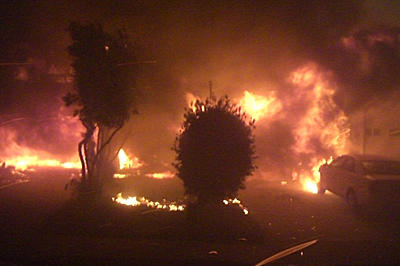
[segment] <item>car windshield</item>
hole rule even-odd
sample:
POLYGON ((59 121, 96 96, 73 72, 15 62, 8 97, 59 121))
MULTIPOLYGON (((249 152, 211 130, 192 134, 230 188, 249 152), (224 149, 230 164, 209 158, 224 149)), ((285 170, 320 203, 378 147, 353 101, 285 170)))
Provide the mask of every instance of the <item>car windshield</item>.
POLYGON ((393 174, 397 175, 400 174, 400 162, 394 161, 373 161, 369 160, 367 161, 362 161, 361 163, 367 173, 372 174, 393 174))

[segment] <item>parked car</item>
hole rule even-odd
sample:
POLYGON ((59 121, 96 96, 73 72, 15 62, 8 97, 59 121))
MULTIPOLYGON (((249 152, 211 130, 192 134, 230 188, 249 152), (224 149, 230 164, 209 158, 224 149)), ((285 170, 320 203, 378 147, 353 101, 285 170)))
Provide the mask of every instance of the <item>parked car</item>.
POLYGON ((329 164, 322 165, 319 170, 321 178, 318 187, 319 194, 323 194, 328 190, 344 198, 351 208, 355 209, 365 205, 386 205, 396 203, 400 203, 400 161, 398 161, 378 156, 354 155, 344 155, 335 159, 329 164))

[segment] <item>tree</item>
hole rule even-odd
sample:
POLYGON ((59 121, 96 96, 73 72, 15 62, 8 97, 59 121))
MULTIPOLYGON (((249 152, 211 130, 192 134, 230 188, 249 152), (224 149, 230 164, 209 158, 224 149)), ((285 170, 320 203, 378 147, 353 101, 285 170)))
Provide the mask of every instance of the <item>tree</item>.
POLYGON ((181 132, 177 137, 173 148, 176 153, 176 161, 174 165, 177 170, 177 175, 183 181, 186 193, 197 198, 200 205, 208 202, 215 203, 220 202, 225 198, 236 196, 239 189, 244 187, 244 181, 247 176, 252 174, 255 168, 254 162, 255 154, 254 138, 252 131, 255 127, 254 120, 247 121, 247 116, 238 106, 230 102, 230 98, 226 97, 216 100, 208 99, 204 102, 197 100, 192 109, 187 109, 184 115, 184 121, 181 132))
POLYGON ((134 89, 135 79, 133 64, 126 64, 136 60, 134 54, 125 32, 121 30, 115 35, 106 33, 100 25, 94 24, 83 24, 73 22, 67 27, 73 43, 68 47, 69 55, 74 59, 72 64, 74 81, 73 91, 68 93, 63 99, 67 106, 75 106, 74 116, 78 116, 86 130, 78 146, 79 157, 82 165, 81 176, 81 189, 100 192, 106 173, 111 164, 110 159, 105 157, 105 148, 130 117, 130 115, 136 112, 135 105, 136 90, 134 89), (97 131, 97 142, 94 138, 97 131))

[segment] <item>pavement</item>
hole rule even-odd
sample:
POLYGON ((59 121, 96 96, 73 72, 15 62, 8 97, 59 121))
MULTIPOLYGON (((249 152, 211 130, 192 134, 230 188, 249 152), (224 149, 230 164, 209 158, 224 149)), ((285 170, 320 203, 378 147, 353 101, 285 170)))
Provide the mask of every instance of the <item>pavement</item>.
MULTIPOLYGON (((71 198, 69 193, 63 187, 69 181, 70 172, 58 170, 45 170, 32 173, 31 181, 0 189, 0 263, 13 265, 28 264, 122 264, 179 264, 252 265, 288 247, 313 239, 319 239, 316 244, 277 261, 283 264, 398 264, 400 260, 400 230, 399 215, 391 213, 361 217, 353 213, 342 199, 330 193, 321 196, 302 191, 295 183, 283 186, 278 182, 248 182, 247 189, 240 192, 240 199, 250 212, 249 216, 256 221, 268 236, 264 243, 250 243, 243 239, 227 243, 184 240, 139 239, 47 234, 40 230, 44 220, 71 198)), ((171 188, 159 186, 158 191, 165 189, 171 191, 171 188)))

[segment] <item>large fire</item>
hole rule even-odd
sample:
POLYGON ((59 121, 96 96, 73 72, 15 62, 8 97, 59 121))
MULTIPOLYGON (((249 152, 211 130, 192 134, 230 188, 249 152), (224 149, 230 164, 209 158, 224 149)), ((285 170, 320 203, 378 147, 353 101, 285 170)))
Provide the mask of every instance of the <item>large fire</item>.
MULTIPOLYGON (((290 74, 288 80, 288 86, 293 86, 294 93, 287 93, 285 97, 278 97, 274 90, 269 90, 262 94, 256 94, 245 89, 242 98, 235 100, 250 117, 256 120, 257 125, 263 125, 275 120, 283 119, 290 122, 294 139, 294 143, 290 148, 294 156, 298 163, 297 167, 292 168, 292 179, 297 180, 305 191, 317 193, 317 185, 320 179, 319 172, 319 167, 323 164, 332 160, 331 158, 346 152, 347 140, 349 135, 348 118, 344 115, 343 111, 339 111, 333 99, 335 92, 334 83, 330 82, 329 74, 320 70, 316 64, 310 63, 298 69, 290 74), (300 106, 302 114, 296 117, 296 109, 291 109, 292 106, 300 106)), ((188 106, 193 109, 193 103, 198 97, 191 93, 187 93, 186 98, 188 106)))
MULTIPOLYGON (((291 148, 298 158, 304 155, 307 159, 299 162, 299 167, 292 170, 292 177, 300 182, 305 190, 315 193, 317 192, 317 184, 320 178, 318 170, 319 166, 329 160, 331 156, 336 156, 346 152, 346 142, 350 130, 346 127, 347 117, 341 112, 331 112, 337 108, 333 100, 335 89, 333 83, 329 81, 329 74, 319 70, 318 66, 314 64, 308 64, 293 72, 289 77, 288 84, 294 85, 296 93, 291 94, 286 97, 278 96, 275 91, 269 90, 264 93, 255 93, 250 90, 245 90, 242 97, 236 101, 248 115, 256 120, 258 125, 283 117, 292 123, 295 143, 291 148), (295 105, 301 103, 307 106, 307 112, 297 120, 290 120, 291 113, 285 109, 292 104, 295 105), (310 144, 316 139, 323 148, 325 152, 319 152, 310 144), (326 113, 330 113, 331 119, 326 119, 326 113)), ((38 167, 58 167, 79 169, 81 165, 77 156, 67 160, 60 160, 48 153, 21 145, 13 138, 13 134, 6 132, 3 142, 8 143, 1 155, 0 160, 6 164, 13 166, 18 170, 26 170, 38 167)), ((119 170, 140 168, 145 164, 137 157, 129 154, 121 148, 118 153, 119 165, 119 170)), ((154 179, 172 178, 176 175, 170 171, 143 174, 154 179)), ((193 102, 200 97, 187 92, 186 97, 189 108, 194 108, 193 102)), ((126 172, 119 172, 113 177, 118 178, 126 178, 126 172)), ((78 135, 80 130, 74 130, 78 135)), ((71 131, 66 127, 65 131, 71 131)))
POLYGON ((30 170, 31 171, 38 167, 54 167, 79 169, 81 166, 77 153, 73 153, 68 156, 71 151, 70 149, 65 155, 65 143, 71 143, 71 147, 76 147, 79 140, 83 128, 80 122, 74 118, 64 114, 64 109, 61 107, 56 116, 42 118, 47 122, 44 127, 43 132, 37 133, 36 129, 31 132, 27 132, 25 123, 27 119, 26 117, 8 118, 1 121, 0 130, 0 162, 12 167, 20 171, 30 170), (54 134, 54 139, 65 141, 59 148, 60 154, 57 156, 45 148, 52 147, 54 151, 54 141, 49 140, 54 134))
POLYGON ((332 120, 326 121, 324 116, 327 112, 331 112, 337 108, 332 98, 335 91, 324 73, 319 73, 317 68, 313 63, 297 70, 291 76, 291 82, 300 90, 300 94, 309 99, 310 105, 306 113, 296 126, 295 133, 296 145, 293 147, 298 154, 307 154, 312 156, 309 165, 304 166, 303 170, 293 172, 293 178, 299 178, 304 190, 314 193, 318 193, 317 183, 320 181, 319 168, 322 164, 332 161, 332 157, 346 152, 346 144, 349 134, 349 129, 347 126, 347 118, 343 112, 336 112, 332 120), (330 150, 331 154, 326 158, 320 156, 310 144, 315 137, 324 149, 330 150))
POLYGON ((59 167, 71 169, 71 168, 78 169, 82 166, 76 156, 70 160, 66 161, 57 160, 49 153, 22 146, 13 141, 7 147, 5 153, 7 155, 3 155, 2 162, 9 166, 14 166, 18 170, 22 171, 29 170, 33 170, 37 167, 59 167))
MULTIPOLYGON (((292 171, 292 178, 299 181, 305 191, 316 193, 318 192, 317 185, 320 179, 319 168, 322 164, 332 161, 332 157, 346 152, 346 141, 349 135, 349 129, 347 125, 347 118, 342 111, 338 112, 334 102, 333 97, 335 90, 328 78, 329 75, 318 70, 316 64, 308 64, 293 72, 289 77, 289 81, 296 89, 296 94, 290 95, 284 99, 287 105, 299 104, 307 106, 306 113, 298 120, 294 121, 292 120, 295 142, 292 147, 293 151, 299 161, 298 167, 292 171), (333 118, 328 120, 326 118, 327 113, 333 114, 333 118), (317 150, 322 149, 329 152, 321 152, 317 150), (321 148, 318 148, 311 143, 315 143, 321 148), (302 162, 301 158, 309 158, 302 162)), ((281 111, 287 115, 286 119, 290 121, 293 114, 289 112, 285 113, 282 100, 278 99, 273 92, 268 92, 265 96, 254 94, 246 90, 242 99, 239 100, 239 103, 249 115, 257 121, 257 124, 263 123, 267 123, 276 117, 281 111)))

